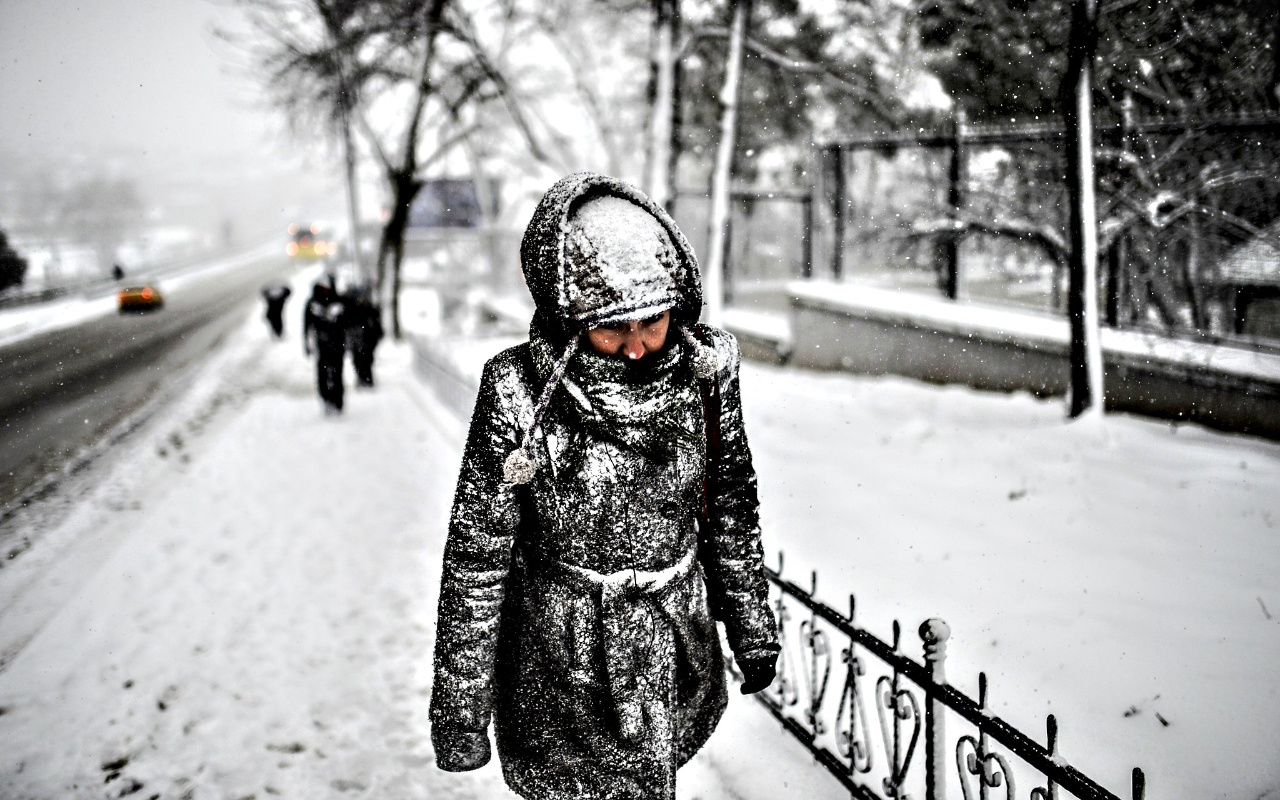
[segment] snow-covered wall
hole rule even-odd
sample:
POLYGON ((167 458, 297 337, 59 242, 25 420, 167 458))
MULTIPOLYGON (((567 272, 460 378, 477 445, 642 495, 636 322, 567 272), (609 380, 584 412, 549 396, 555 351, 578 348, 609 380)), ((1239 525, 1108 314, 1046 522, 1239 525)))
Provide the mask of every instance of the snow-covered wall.
MULTIPOLYGON (((949 301, 915 294, 811 280, 787 285, 792 304, 790 358, 795 365, 825 369, 841 369, 864 374, 895 374, 938 383, 956 383, 987 390, 1031 392, 1039 396, 1064 395, 1069 387, 1069 330, 1065 319, 1015 310, 949 301)), ((1280 439, 1280 356, 1254 350, 1175 340, 1135 331, 1104 329, 1102 343, 1106 368, 1105 385, 1107 408, 1171 419, 1193 421, 1222 429, 1280 439)))

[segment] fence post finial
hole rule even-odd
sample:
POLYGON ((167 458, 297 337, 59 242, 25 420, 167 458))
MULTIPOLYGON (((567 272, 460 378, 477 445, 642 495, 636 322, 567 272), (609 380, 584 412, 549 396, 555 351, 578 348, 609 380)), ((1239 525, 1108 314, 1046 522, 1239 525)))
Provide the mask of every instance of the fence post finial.
POLYGON ((946 684, 945 670, 946 648, 951 632, 947 623, 940 618, 930 618, 920 625, 919 634, 923 642, 924 661, 933 685, 923 687, 926 693, 925 720, 925 758, 926 800, 942 800, 946 797, 945 784, 946 772, 944 706, 937 694, 936 688, 946 684))
POLYGON ((924 658, 935 682, 945 685, 944 668, 946 653, 946 648, 951 632, 949 626, 944 620, 937 618, 931 618, 922 623, 919 629, 919 634, 924 644, 924 658))

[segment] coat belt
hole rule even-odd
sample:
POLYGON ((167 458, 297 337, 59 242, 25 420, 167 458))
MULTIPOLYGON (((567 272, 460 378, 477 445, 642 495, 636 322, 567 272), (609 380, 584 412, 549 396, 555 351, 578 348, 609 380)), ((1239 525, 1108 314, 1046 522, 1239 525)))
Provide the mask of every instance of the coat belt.
POLYGON ((696 562, 696 549, 692 547, 672 566, 656 571, 625 569, 606 574, 587 568, 555 560, 533 561, 538 575, 584 591, 615 595, 656 594, 679 578, 691 572, 696 562))
POLYGON ((534 575, 599 596, 600 607, 600 631, 609 688, 618 717, 620 734, 628 741, 637 741, 646 734, 646 716, 653 723, 657 709, 646 709, 652 704, 664 705, 665 698, 655 696, 654 671, 665 665, 648 663, 665 651, 673 659, 694 644, 689 640, 693 635, 686 613, 670 607, 671 594, 663 590, 694 573, 697 563, 696 547, 691 547, 674 565, 657 571, 626 569, 607 574, 587 568, 552 560, 534 562, 534 575), (659 640, 645 640, 635 624, 642 605, 650 608, 643 616, 658 622, 670 632, 670 640, 663 634, 661 640, 670 642, 671 650, 664 648, 659 640))

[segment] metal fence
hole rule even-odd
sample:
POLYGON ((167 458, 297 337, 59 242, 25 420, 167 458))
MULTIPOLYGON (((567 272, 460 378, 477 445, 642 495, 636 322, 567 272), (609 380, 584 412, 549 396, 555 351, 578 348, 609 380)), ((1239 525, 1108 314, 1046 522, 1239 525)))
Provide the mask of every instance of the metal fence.
MULTIPOLYGON (((938 128, 853 136, 825 144, 822 149, 824 211, 830 209, 830 274, 1014 305, 1061 312, 1065 296, 1065 130, 1060 124, 968 125, 959 120, 938 128)), ((1280 301, 1280 196, 1274 178, 1280 158, 1280 116, 1271 113, 1175 119, 1122 119, 1096 128, 1101 258, 1099 278, 1108 325, 1242 337, 1280 335, 1280 318, 1269 305, 1280 301)))
MULTIPOLYGON (((922 792, 925 800, 945 800, 949 781, 957 779, 963 800, 987 800, 997 791, 1008 800, 1018 797, 1018 786, 1031 782, 1031 800, 1057 800, 1061 791, 1083 800, 1120 800, 1116 796, 1064 761, 1058 751, 1056 719, 1048 715, 1045 746, 988 710, 986 674, 979 675, 979 698, 975 701, 946 682, 945 668, 949 626, 941 619, 929 619, 919 626, 923 657, 919 662, 905 656, 899 623, 894 621, 892 642, 886 642, 854 624, 854 597, 849 598, 849 614, 842 614, 816 598, 817 573, 812 573, 808 591, 782 576, 783 558, 780 553, 777 571, 767 567, 782 646, 775 683, 755 697, 853 797, 863 800, 908 800, 922 792), (946 731, 948 718, 964 723, 964 733, 949 738, 946 731)), ((1138 768, 1132 770, 1132 800, 1144 800, 1145 776, 1138 768)))

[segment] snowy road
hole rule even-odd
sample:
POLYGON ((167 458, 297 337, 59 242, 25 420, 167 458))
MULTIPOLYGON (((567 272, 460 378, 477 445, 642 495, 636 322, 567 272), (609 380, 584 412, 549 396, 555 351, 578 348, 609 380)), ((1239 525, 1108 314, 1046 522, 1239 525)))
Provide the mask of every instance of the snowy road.
MULTIPOLYGON (((212 270, 198 280, 171 279, 161 282, 167 300, 164 310, 144 315, 101 314, 84 318, 77 324, 41 331, 0 345, 0 490, 0 509, 10 504, 38 480, 108 432, 201 357, 239 321, 246 305, 254 300, 262 281, 282 274, 287 267, 282 257, 271 255, 212 270)), ((98 304, 114 312, 114 298, 104 298, 98 304)))

